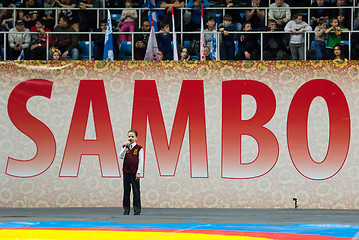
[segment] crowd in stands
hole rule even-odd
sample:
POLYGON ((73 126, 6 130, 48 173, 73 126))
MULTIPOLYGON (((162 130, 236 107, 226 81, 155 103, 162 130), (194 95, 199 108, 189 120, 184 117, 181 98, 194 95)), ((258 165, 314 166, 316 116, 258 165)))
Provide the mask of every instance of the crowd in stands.
MULTIPOLYGON (((101 33, 103 34, 92 34, 93 48, 93 59, 102 60, 103 56, 106 26, 106 11, 89 10, 93 8, 123 8, 110 11, 122 15, 117 20, 113 20, 113 32, 121 32, 114 35, 114 56, 118 59, 121 43, 127 41, 133 42, 134 60, 144 60, 150 30, 149 9, 151 1, 156 8, 157 39, 162 60, 173 60, 172 30, 176 30, 179 42, 198 42, 201 23, 201 6, 204 8, 203 16, 205 29, 204 33, 206 59, 211 61, 212 35, 218 35, 220 60, 282 60, 287 59, 304 60, 306 55, 318 60, 339 59, 359 59, 359 33, 354 32, 359 29, 359 0, 191 0, 159 0, 155 1, 131 0, 23 0, 19 3, 12 0, 2 0, 0 15, 1 22, 0 31, 7 32, 4 39, 4 33, 0 34, 0 46, 4 57, 6 48, 6 59, 16 60, 23 54, 24 60, 69 59, 78 60, 80 51, 79 42, 89 40, 88 35, 79 33, 86 32, 101 33), (172 29, 172 10, 174 14, 175 29, 172 29), (220 19, 214 18, 212 13, 219 13, 220 19), (190 34, 181 34, 182 29, 185 32, 195 32, 190 34), (349 37, 351 45, 343 44, 343 41, 349 42, 349 37), (307 37, 310 48, 306 48, 307 37), (181 16, 181 8, 186 8, 181 16)), ((178 46, 178 58, 184 61, 197 58, 199 49, 192 46, 178 46)))

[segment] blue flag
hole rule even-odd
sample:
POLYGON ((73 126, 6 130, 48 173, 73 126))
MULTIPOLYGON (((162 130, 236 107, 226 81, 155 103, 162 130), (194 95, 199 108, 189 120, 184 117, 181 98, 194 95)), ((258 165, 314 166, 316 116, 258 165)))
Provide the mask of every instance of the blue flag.
POLYGON ((113 61, 114 59, 113 44, 113 40, 112 25, 110 12, 108 9, 107 27, 106 25, 105 40, 104 47, 103 60, 109 61, 113 61))
POLYGON ((156 4, 155 0, 149 0, 147 4, 150 9, 148 12, 148 20, 150 24, 152 19, 154 27, 155 28, 155 32, 158 32, 158 16, 157 11, 151 10, 151 8, 155 8, 157 7, 156 4))
POLYGON ((216 28, 217 30, 217 23, 215 29, 212 34, 211 49, 210 57, 214 60, 220 60, 219 57, 218 50, 217 52, 218 44, 218 36, 216 28))

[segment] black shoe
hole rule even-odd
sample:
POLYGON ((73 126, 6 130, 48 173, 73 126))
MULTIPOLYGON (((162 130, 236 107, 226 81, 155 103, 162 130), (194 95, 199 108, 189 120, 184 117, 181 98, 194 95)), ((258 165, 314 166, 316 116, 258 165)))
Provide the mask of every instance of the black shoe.
POLYGON ((129 211, 125 211, 124 210, 123 215, 129 215, 129 211))
POLYGON ((140 215, 140 212, 135 212, 134 215, 140 215))

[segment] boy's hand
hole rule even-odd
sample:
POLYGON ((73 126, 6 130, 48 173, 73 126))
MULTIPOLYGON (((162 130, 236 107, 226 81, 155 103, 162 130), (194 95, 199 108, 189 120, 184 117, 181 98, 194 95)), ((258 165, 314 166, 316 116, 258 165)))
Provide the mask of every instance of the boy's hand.
POLYGON ((224 35, 224 36, 228 36, 229 34, 229 32, 225 30, 223 31, 224 35))

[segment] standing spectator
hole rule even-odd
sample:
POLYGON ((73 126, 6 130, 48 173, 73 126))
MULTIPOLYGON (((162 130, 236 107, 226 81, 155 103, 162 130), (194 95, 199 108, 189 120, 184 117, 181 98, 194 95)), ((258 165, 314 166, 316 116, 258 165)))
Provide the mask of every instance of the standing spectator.
MULTIPOLYGON (((72 57, 72 60, 77 60, 78 58, 79 50, 77 49, 78 43, 78 39, 77 34, 54 34, 53 39, 51 45, 51 49, 55 48, 59 49, 62 53, 62 57, 63 59, 67 57, 68 55, 72 57)), ((58 26, 55 27, 54 32, 54 33, 58 32, 67 32, 71 33, 76 32, 70 25, 69 27, 69 20, 66 16, 62 16, 59 20, 58 26)))
MULTIPOLYGON (((119 28, 119 32, 122 32, 129 31, 130 33, 135 31, 136 22, 135 22, 138 16, 137 14, 137 10, 133 9, 132 10, 133 4, 132 0, 126 0, 125 4, 127 9, 122 10, 122 14, 120 20, 122 21, 122 25, 120 29, 119 28)), ((129 34, 128 39, 128 40, 127 39, 126 35, 122 34, 119 35, 121 41, 125 41, 132 41, 132 34, 129 34)))
POLYGON ((39 15, 39 13, 37 9, 36 8, 34 0, 25 0, 20 6, 20 8, 28 8, 28 10, 19 10, 19 11, 18 15, 19 19, 23 20, 25 24, 25 27, 29 29, 33 26, 34 26, 39 15))
POLYGON ((326 24, 326 20, 324 19, 320 19, 318 22, 318 26, 314 29, 315 37, 315 46, 316 56, 317 60, 322 60, 327 59, 326 57, 326 53, 325 40, 327 39, 327 35, 326 31, 327 29, 326 24))
MULTIPOLYGON (((260 60, 260 47, 257 34, 243 34, 240 38, 239 46, 239 50, 237 54, 236 59, 241 60, 260 60)), ((246 22, 242 25, 244 26, 243 31, 248 32, 252 31, 252 26, 250 22, 246 22)))
POLYGON ((332 11, 334 10, 328 9, 326 8, 332 6, 324 0, 316 0, 316 2, 313 2, 311 6, 311 7, 315 7, 317 9, 311 9, 310 14, 311 18, 310 25, 312 28, 313 29, 316 27, 319 20, 319 19, 323 18, 327 21, 327 25, 329 20, 332 15, 332 11))
POLYGON ((157 37, 158 39, 159 48, 165 53, 165 56, 166 60, 173 60, 173 56, 172 41, 172 36, 170 33, 170 28, 169 23, 167 23, 163 22, 161 28, 157 37))
POLYGON ((190 23, 187 24, 185 28, 188 31, 195 31, 199 28, 201 27, 201 9, 203 5, 203 20, 206 21, 207 15, 207 9, 204 8, 210 8, 210 5, 208 0, 189 0, 187 6, 185 7, 193 9, 191 11, 191 19, 190 23))
POLYGON ((287 32, 291 32, 290 39, 290 49, 293 60, 304 60, 304 53, 305 49, 304 44, 305 39, 304 32, 309 31, 313 30, 312 29, 307 23, 302 20, 302 14, 300 13, 295 13, 293 17, 294 20, 289 21, 285 27, 284 30, 287 32))
POLYGON ((258 7, 265 7, 265 4, 260 0, 250 0, 252 1, 248 4, 248 8, 250 6, 253 8, 245 12, 245 17, 246 21, 250 21, 253 29, 259 29, 264 27, 265 25, 264 18, 265 20, 265 13, 264 9, 258 9, 258 7))
POLYGON ((137 31, 139 32, 143 32, 140 34, 135 34, 134 41, 135 44, 134 49, 134 54, 135 60, 143 60, 145 56, 148 40, 149 37, 150 25, 148 21, 144 21, 141 26, 141 28, 137 31))
POLYGON ((234 27, 232 24, 232 19, 231 15, 227 14, 223 17, 224 21, 224 22, 220 25, 218 30, 223 33, 222 34, 222 39, 220 45, 220 50, 221 60, 234 60, 235 45, 234 40, 234 34, 229 31, 234 31, 234 27))
POLYGON ((33 60, 46 60, 46 53, 47 47, 51 45, 52 37, 51 33, 50 35, 49 33, 48 40, 48 46, 47 43, 47 36, 46 32, 51 32, 45 25, 44 20, 40 19, 39 18, 36 22, 35 26, 33 26, 30 30, 30 31, 35 33, 36 34, 32 34, 32 39, 30 49, 30 59, 33 60))
MULTIPOLYGON (((241 31, 242 29, 242 19, 240 13, 238 9, 232 9, 232 8, 240 6, 237 0, 223 0, 223 4, 222 5, 226 8, 225 11, 225 15, 230 15, 232 18, 232 24, 234 28, 234 31, 241 31)), ((239 36, 239 34, 234 34, 234 39, 237 40, 238 40, 239 36)))
POLYGON ((8 60, 16 60, 20 54, 22 50, 24 50, 25 58, 26 59, 28 58, 29 50, 29 49, 31 38, 29 29, 25 28, 24 21, 20 19, 17 19, 15 23, 15 27, 9 30, 8 38, 9 44, 7 55, 8 60))
POLYGON ((184 0, 166 0, 162 2, 160 6, 162 8, 166 8, 164 14, 163 21, 166 22, 170 23, 171 29, 172 27, 172 7, 173 7, 175 23, 175 29, 176 31, 180 31, 181 29, 181 13, 179 9, 177 8, 181 8, 185 7, 185 3, 184 0))
POLYGON ((43 13, 42 18, 45 22, 45 26, 52 31, 54 30, 55 22, 55 18, 56 10, 51 9, 57 6, 55 0, 46 0, 44 3, 44 7, 45 9, 43 13))
POLYGON ((212 35, 214 34, 213 31, 215 30, 216 24, 216 23, 213 17, 208 17, 206 21, 206 29, 204 31, 204 42, 205 46, 212 46, 212 35))
POLYGON ((96 29, 97 19, 97 11, 95 10, 91 10, 91 8, 98 8, 100 7, 99 2, 98 0, 81 0, 79 4, 79 8, 81 9, 79 13, 79 31, 82 32, 88 32, 88 31, 96 29))
POLYGON ((79 23, 78 12, 79 11, 67 9, 70 8, 76 8, 77 6, 77 0, 55 0, 59 7, 63 8, 62 9, 58 9, 58 19, 63 16, 66 16, 69 21, 68 20, 68 25, 72 27, 76 32, 79 32, 79 23))
POLYGON ((326 32, 328 35, 328 39, 326 47, 327 49, 327 55, 330 60, 333 56, 333 47, 336 45, 341 43, 341 35, 342 31, 348 31, 348 29, 343 27, 339 26, 339 22, 337 18, 331 18, 330 21, 331 28, 330 26, 326 31, 326 32))
POLYGON ((284 0, 275 0, 275 3, 271 4, 268 13, 268 19, 276 21, 277 27, 279 29, 283 30, 286 23, 290 21, 291 17, 291 12, 287 3, 284 3, 284 0))
MULTIPOLYGON (((93 32, 99 32, 104 34, 94 34, 93 33, 92 38, 94 42, 93 55, 94 53, 94 60, 103 60, 104 46, 105 39, 105 35, 107 23, 107 19, 102 19, 100 22, 100 28, 97 29, 93 32)), ((115 59, 117 59, 119 51, 118 52, 117 40, 118 40, 116 35, 113 35, 113 47, 114 55, 115 59)))
POLYGON ((271 19, 268 23, 268 27, 264 27, 261 31, 268 31, 271 33, 265 34, 264 33, 263 40, 263 56, 264 60, 284 60, 287 50, 284 43, 282 34, 274 33, 271 32, 281 31, 277 29, 277 25, 276 21, 272 20, 271 19))

